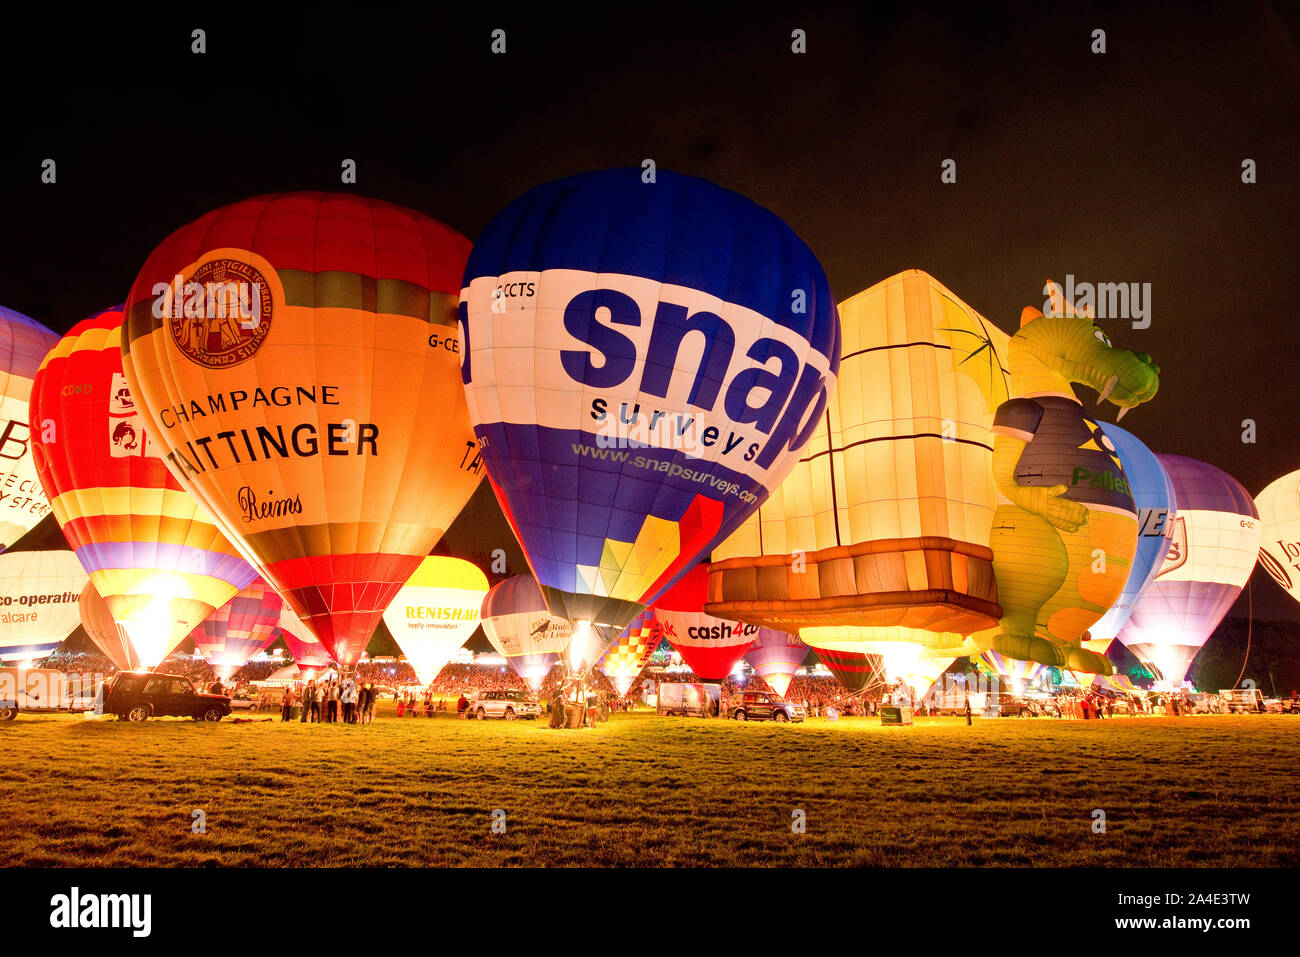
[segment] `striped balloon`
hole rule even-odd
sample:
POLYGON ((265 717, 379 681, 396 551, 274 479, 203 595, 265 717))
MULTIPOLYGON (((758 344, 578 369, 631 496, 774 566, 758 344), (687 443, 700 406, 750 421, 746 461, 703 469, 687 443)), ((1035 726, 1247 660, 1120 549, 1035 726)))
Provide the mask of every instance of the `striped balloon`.
POLYGON ((760 626, 755 641, 755 646, 745 654, 745 659, 774 692, 783 697, 808 651, 808 647, 797 636, 760 626))
POLYGON ((850 651, 816 648, 816 655, 850 694, 855 694, 884 683, 883 661, 880 655, 870 655, 850 651))
POLYGON ((134 670, 140 666, 139 658, 124 627, 115 621, 104 600, 95 589, 93 582, 87 581, 80 595, 80 618, 82 626, 93 643, 120 670, 134 670))
POLYGON ((122 310, 117 306, 78 324, 47 354, 36 375, 32 392, 33 456, 39 476, 64 535, 117 622, 123 623, 144 667, 157 665, 201 622, 253 580, 255 574, 216 527, 210 515, 173 478, 150 441, 122 372, 121 343, 122 310))
POLYGON ((20 313, 0 306, 0 486, 6 493, 0 500, 0 552, 12 544, 50 513, 48 500, 38 478, 30 449, 30 399, 33 378, 43 358, 58 341, 59 335, 20 313))
POLYGON ((633 683, 643 670, 650 657, 659 646, 663 635, 662 624, 656 619, 653 610, 647 610, 632 621, 616 643, 609 648, 599 666, 621 696, 626 696, 633 683))
POLYGON ((270 646, 277 637, 283 600, 259 578, 255 580, 196 627, 191 634, 197 652, 203 656, 224 681, 258 652, 270 646))

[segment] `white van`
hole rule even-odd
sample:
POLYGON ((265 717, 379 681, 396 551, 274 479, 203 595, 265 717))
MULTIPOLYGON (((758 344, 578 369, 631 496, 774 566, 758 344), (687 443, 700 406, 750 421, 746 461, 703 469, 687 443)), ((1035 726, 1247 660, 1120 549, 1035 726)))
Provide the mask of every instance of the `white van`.
POLYGON ((13 720, 20 711, 39 713, 94 711, 104 675, 69 675, 55 669, 0 667, 0 721, 13 720))

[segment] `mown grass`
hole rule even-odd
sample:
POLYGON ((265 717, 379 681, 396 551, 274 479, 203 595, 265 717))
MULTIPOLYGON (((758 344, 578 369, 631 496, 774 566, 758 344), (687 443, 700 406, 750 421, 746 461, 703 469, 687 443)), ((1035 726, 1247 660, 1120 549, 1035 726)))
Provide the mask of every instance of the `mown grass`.
POLYGON ((594 730, 555 732, 539 722, 492 723, 383 717, 370 727, 156 720, 141 724, 26 714, 0 729, 0 863, 7 866, 514 865, 909 865, 1292 866, 1300 863, 1296 755, 1300 748, 1300 719, 1283 716, 1226 716, 1074 721, 922 719, 912 728, 884 728, 864 718, 781 726, 623 715, 594 730), (505 810, 506 833, 492 833, 492 810, 505 810), (806 815, 806 834, 792 833, 793 811, 806 815), (206 833, 192 832, 195 809, 206 813, 206 833), (1105 811, 1105 833, 1094 833, 1094 808, 1105 811))

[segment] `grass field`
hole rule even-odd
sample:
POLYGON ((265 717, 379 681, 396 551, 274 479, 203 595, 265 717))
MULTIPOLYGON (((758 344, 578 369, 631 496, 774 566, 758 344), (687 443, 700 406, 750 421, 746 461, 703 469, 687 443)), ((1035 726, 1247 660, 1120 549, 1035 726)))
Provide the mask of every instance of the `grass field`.
POLYGON ((1229 716, 1069 721, 924 719, 912 728, 884 728, 864 718, 781 726, 623 715, 594 730, 557 732, 540 723, 381 718, 371 727, 155 720, 139 725, 71 717, 24 715, 0 728, 0 864, 8 866, 257 865, 958 865, 1294 866, 1300 863, 1300 807, 1296 806, 1300 719, 1284 716, 1229 716), (492 810, 505 810, 505 833, 492 833, 492 810), (193 810, 206 814, 206 833, 192 833, 193 810), (1105 833, 1093 833, 1093 809, 1106 812, 1105 833), (791 832, 796 808, 806 815, 806 833, 791 832))

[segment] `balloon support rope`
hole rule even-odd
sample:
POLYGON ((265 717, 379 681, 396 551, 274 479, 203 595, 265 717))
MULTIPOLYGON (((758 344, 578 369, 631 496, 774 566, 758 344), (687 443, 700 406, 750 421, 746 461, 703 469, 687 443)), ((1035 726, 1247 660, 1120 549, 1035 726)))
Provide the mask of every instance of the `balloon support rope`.
POLYGON ((1234 683, 1233 687, 1239 687, 1248 662, 1251 644, 1251 634, 1253 627, 1253 594, 1251 590, 1251 582, 1248 578, 1247 584, 1248 606, 1248 627, 1247 646, 1242 667, 1237 680, 1234 683))

